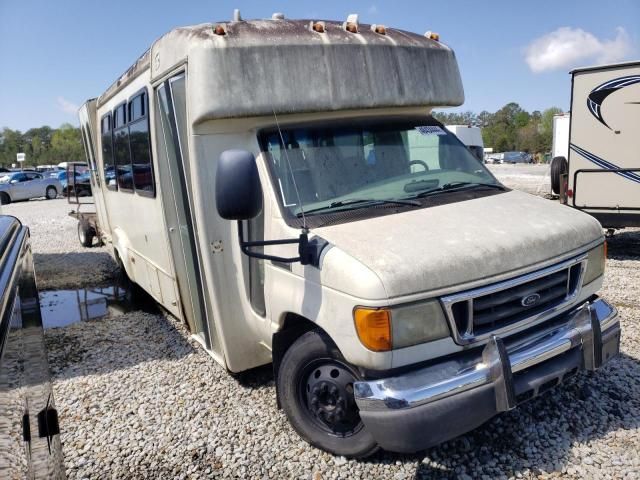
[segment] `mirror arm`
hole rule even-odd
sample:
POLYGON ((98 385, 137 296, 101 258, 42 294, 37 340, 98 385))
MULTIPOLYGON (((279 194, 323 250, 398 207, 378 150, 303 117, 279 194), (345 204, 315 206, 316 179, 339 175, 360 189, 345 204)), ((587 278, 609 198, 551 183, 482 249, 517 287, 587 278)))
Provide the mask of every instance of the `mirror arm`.
POLYGON ((241 250, 247 256, 260 259, 286 263, 291 263, 300 261, 303 264, 307 264, 302 260, 308 258, 306 253, 308 242, 308 238, 307 233, 301 233, 298 239, 275 240, 261 241, 244 241, 243 226, 243 222, 238 220, 238 233, 241 250), (277 245, 284 245, 286 244, 298 244, 299 256, 290 258, 274 256, 251 251, 250 247, 257 247, 277 245))

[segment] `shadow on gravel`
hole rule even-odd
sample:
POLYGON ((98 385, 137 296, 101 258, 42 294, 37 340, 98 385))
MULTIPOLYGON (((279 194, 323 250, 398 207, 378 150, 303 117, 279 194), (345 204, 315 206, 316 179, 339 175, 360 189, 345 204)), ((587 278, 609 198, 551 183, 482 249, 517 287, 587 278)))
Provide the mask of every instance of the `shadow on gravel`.
POLYGON ((608 258, 618 260, 628 260, 632 259, 636 260, 640 258, 640 230, 627 231, 623 230, 616 233, 611 237, 607 238, 607 254, 608 258))
POLYGON ((33 257, 37 280, 39 290, 78 288, 87 285, 93 285, 100 286, 113 281, 117 274, 118 268, 115 262, 106 251, 94 250, 88 250, 84 252, 54 253, 34 253, 33 257))
MULTIPOLYGON (((402 455, 382 451, 363 461, 389 465, 416 462, 415 479, 452 478, 466 475, 474 479, 486 474, 490 477, 526 475, 566 471, 568 461, 597 465, 604 462, 608 453, 589 449, 588 442, 615 432, 640 428, 640 362, 636 359, 622 354, 595 373, 585 372, 541 396, 519 406, 510 412, 499 415, 474 431, 426 451, 412 455, 402 455), (587 444, 576 452, 571 447, 577 442, 587 444)), ((579 471, 572 473, 582 476, 579 471)))

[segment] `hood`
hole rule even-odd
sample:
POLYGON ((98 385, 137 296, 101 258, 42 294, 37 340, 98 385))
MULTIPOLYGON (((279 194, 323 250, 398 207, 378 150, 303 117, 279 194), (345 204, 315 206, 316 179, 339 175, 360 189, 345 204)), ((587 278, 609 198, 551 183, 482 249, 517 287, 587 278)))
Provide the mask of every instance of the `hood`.
POLYGON ((336 225, 313 229, 313 232, 361 263, 378 276, 389 298, 451 287, 502 276, 506 274, 564 257, 602 238, 602 228, 596 220, 588 215, 558 203, 518 191, 510 192, 454 203, 336 225))

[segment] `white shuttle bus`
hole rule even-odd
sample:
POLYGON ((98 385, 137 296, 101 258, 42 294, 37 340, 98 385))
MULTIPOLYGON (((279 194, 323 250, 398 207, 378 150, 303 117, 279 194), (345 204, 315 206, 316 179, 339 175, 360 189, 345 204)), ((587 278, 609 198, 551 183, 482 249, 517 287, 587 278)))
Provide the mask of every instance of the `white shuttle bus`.
MULTIPOLYGON (((566 174, 563 183, 562 201, 597 218, 605 228, 611 229, 640 226, 640 62, 626 63, 576 69, 572 74, 571 112, 570 116, 568 165, 555 176, 566 174)), ((555 179, 556 184, 562 183, 555 179)))
POLYGON ((278 402, 299 434, 311 444, 336 454, 362 458, 380 448, 402 452, 414 452, 457 436, 551 388, 583 369, 594 370, 618 352, 620 331, 616 310, 595 294, 602 286, 605 258, 604 239, 599 223, 587 214, 502 186, 455 136, 429 114, 434 107, 462 105, 464 95, 455 53, 433 33, 421 35, 379 25, 362 25, 354 15, 343 21, 288 20, 279 14, 268 20, 233 21, 176 28, 159 39, 106 92, 82 106, 79 116, 91 171, 96 215, 80 217, 79 230, 84 243, 96 235, 105 244, 127 275, 186 325, 214 360, 233 373, 273 362, 278 402))

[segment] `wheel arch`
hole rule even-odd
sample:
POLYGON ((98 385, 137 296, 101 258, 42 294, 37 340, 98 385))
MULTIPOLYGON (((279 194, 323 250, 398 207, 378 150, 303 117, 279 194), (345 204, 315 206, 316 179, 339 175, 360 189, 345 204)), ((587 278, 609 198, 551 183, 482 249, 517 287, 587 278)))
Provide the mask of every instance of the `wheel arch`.
POLYGON ((276 386, 276 399, 278 408, 281 408, 280 399, 277 390, 277 381, 279 369, 283 358, 289 347, 299 338, 306 333, 312 330, 318 330, 328 335, 327 332, 314 322, 303 316, 292 312, 288 312, 283 315, 282 327, 272 335, 272 359, 274 379, 276 386))

